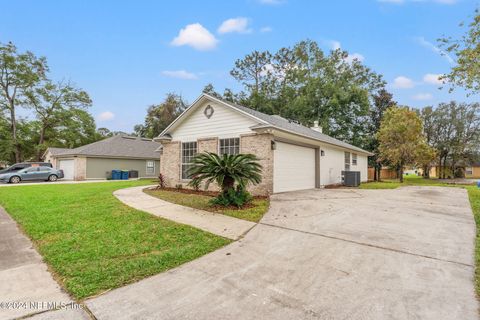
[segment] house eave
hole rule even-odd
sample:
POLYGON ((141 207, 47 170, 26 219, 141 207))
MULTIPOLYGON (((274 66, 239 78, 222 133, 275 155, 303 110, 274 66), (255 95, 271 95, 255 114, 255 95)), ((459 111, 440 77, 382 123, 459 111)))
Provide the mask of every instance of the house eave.
POLYGON ((337 148, 346 149, 352 151, 356 153, 364 154, 368 156, 373 156, 374 154, 368 151, 361 149, 351 148, 344 146, 335 144, 319 139, 315 138, 292 131, 282 128, 280 128, 270 124, 263 124, 261 125, 257 125, 250 127, 251 130, 258 133, 269 133, 275 135, 276 132, 283 132, 295 136, 318 142, 332 146, 337 148))

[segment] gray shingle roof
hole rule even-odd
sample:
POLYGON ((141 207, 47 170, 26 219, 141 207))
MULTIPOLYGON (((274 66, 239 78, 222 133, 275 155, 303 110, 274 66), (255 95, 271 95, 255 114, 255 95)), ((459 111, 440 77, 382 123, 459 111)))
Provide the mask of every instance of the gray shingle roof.
POLYGON ((55 156, 65 152, 67 152, 71 150, 73 150, 68 148, 63 148, 49 147, 48 150, 51 154, 55 156))
MULTIPOLYGON (((327 143, 345 148, 352 150, 370 154, 372 153, 355 146, 329 136, 320 132, 311 129, 302 125, 291 122, 279 116, 273 115, 268 115, 260 112, 234 103, 205 94, 205 95, 214 99, 220 100, 224 103, 234 108, 249 114, 266 122, 272 126, 281 129, 327 143)), ((258 125, 259 128, 265 125, 258 125)))
POLYGON ((155 142, 150 139, 118 135, 73 149, 67 149, 57 154, 59 156, 83 155, 86 156, 109 157, 141 158, 142 159, 155 159, 159 158, 159 154, 156 150, 160 147, 160 143, 155 142))

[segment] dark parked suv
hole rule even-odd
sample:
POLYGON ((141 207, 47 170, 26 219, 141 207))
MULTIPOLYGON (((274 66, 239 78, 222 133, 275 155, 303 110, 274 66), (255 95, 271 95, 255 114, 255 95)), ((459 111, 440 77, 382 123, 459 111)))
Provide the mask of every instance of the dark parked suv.
POLYGON ((24 162, 22 163, 17 163, 5 169, 1 170, 0 169, 0 174, 15 172, 21 170, 25 168, 32 167, 40 167, 40 166, 44 167, 48 167, 52 168, 52 164, 47 162, 24 162))

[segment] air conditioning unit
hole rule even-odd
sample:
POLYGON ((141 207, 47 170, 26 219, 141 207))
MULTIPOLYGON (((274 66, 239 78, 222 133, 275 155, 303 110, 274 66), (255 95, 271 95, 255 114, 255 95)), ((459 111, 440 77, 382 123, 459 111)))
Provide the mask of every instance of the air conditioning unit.
POLYGON ((361 179, 361 173, 358 171, 342 171, 342 175, 343 185, 351 187, 357 187, 360 185, 361 179))

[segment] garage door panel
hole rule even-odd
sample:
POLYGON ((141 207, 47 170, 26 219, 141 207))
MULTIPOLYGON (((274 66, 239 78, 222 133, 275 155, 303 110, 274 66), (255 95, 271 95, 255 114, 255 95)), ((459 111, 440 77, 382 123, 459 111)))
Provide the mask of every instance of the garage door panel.
POLYGON ((74 160, 59 160, 59 169, 63 170, 64 174, 64 179, 69 180, 73 180, 74 178, 74 160))
POLYGON ((276 142, 276 149, 274 152, 274 192, 281 192, 308 189, 315 188, 315 149, 291 144, 280 142, 276 142))

